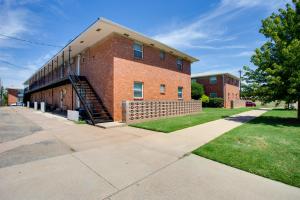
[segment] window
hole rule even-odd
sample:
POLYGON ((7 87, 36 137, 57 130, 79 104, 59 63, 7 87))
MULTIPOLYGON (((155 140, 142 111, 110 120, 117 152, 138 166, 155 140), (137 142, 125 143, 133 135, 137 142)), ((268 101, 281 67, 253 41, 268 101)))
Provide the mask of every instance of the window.
POLYGON ((182 59, 177 58, 179 59, 176 60, 177 68, 180 72, 181 71, 183 70, 183 63, 182 59))
POLYGON ((211 92, 209 96, 212 98, 216 98, 217 97, 217 93, 215 92, 211 92))
POLYGON ((191 79, 192 84, 193 83, 197 82, 196 79, 191 79))
POLYGON ((137 98, 142 99, 143 97, 143 83, 141 82, 134 82, 134 98, 137 98))
POLYGON ((165 52, 164 51, 160 51, 160 58, 161 60, 165 60, 165 52))
POLYGON ((160 92, 161 94, 165 94, 165 84, 161 84, 160 87, 160 92))
POLYGON ((178 87, 178 98, 181 99, 183 98, 183 87, 178 87))
POLYGON ((216 84, 217 82, 217 77, 215 76, 211 76, 209 79, 210 84, 216 84))
POLYGON ((143 57, 143 45, 138 43, 134 43, 133 47, 134 53, 134 58, 142 59, 143 57))

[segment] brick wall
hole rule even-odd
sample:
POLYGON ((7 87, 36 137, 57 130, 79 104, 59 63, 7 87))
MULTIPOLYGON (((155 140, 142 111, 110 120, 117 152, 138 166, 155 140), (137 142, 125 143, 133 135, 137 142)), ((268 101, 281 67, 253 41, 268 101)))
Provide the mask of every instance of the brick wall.
POLYGON ((205 77, 201 77, 195 78, 197 83, 199 83, 203 85, 205 92, 206 95, 209 96, 210 96, 210 93, 217 93, 217 97, 219 97, 223 98, 223 79, 222 75, 217 75, 217 83, 215 84, 210 84, 209 80, 210 78, 210 76, 205 77))
POLYGON ((239 87, 238 87, 234 85, 229 84, 225 84, 224 91, 225 94, 224 99, 224 107, 229 108, 231 108, 231 101, 234 100, 238 100, 239 98, 239 87))
POLYGON ((72 99, 73 101, 73 107, 75 110, 75 91, 73 91, 73 99, 72 96, 72 88, 71 84, 68 84, 61 86, 53 88, 54 89, 49 89, 31 94, 31 98, 30 101, 33 102, 37 101, 38 102, 45 102, 48 104, 54 105, 55 107, 60 108, 61 106, 61 92, 63 92, 62 105, 64 109, 72 109, 72 99))
POLYGON ((18 100, 17 94, 18 96, 18 90, 16 89, 7 89, 8 95, 8 105, 15 104, 18 100))
POLYGON ((190 75, 190 63, 183 60, 183 72, 177 70, 176 63, 177 57, 167 53, 164 60, 160 60, 160 50, 146 45, 143 46, 143 59, 135 59, 133 56, 133 47, 134 41, 121 36, 116 36, 113 41, 114 55, 114 91, 114 112, 113 114, 114 120, 122 120, 122 100, 133 100, 133 87, 135 81, 143 82, 144 86, 144 96, 143 100, 178 100, 178 95, 177 93, 178 87, 183 87, 183 100, 191 100, 190 75), (165 94, 160 94, 160 84, 164 84, 166 88, 165 90, 165 94))
MULTIPOLYGON (((81 60, 80 75, 86 76, 92 86, 95 90, 95 91, 100 97, 110 113, 114 113, 113 102, 113 92, 114 88, 113 81, 113 50, 112 46, 113 40, 113 35, 111 35, 104 40, 99 42, 85 51, 81 53, 81 60)), ((122 48, 121 46, 117 48, 122 48)))

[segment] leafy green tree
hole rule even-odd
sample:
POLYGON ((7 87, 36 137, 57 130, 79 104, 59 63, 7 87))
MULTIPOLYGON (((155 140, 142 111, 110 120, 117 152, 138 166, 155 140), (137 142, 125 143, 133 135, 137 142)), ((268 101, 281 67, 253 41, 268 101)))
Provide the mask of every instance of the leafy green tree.
MULTIPOLYGON (((279 9, 279 13, 274 13, 270 16, 262 21, 262 25, 260 32, 268 39, 266 43, 261 46, 260 48, 255 50, 255 54, 252 56, 251 61, 257 68, 253 70, 246 66, 244 68, 245 71, 244 78, 246 82, 253 90, 253 94, 258 97, 264 102, 278 101, 282 100, 290 103, 295 102, 300 100, 300 0, 293 0, 293 5, 287 4, 285 9, 279 9)), ((300 121, 300 106, 298 102, 298 118, 300 121)))
POLYGON ((200 84, 195 82, 192 82, 191 85, 191 93, 192 99, 199 100, 204 93, 204 90, 203 85, 200 84))

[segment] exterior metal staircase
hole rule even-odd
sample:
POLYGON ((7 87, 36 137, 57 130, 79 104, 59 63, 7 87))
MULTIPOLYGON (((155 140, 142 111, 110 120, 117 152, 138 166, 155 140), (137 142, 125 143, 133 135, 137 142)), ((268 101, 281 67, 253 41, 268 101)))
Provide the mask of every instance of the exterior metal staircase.
POLYGON ((77 75, 73 72, 69 71, 69 78, 72 86, 76 93, 79 98, 80 102, 84 109, 88 117, 87 122, 90 124, 94 125, 98 123, 106 122, 110 122, 113 121, 113 120, 110 114, 107 110, 102 101, 93 88, 85 76, 79 76, 77 75))

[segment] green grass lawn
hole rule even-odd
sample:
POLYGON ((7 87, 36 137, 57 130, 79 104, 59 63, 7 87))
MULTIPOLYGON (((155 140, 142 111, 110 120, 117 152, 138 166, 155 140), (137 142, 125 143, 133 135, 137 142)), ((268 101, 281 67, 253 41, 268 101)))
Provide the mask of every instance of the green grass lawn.
POLYGON ((205 145, 195 150, 193 153, 246 171, 286 183, 300 188, 300 124, 296 119, 296 111, 280 110, 272 110, 259 117, 250 121, 243 125, 228 132, 205 145))
POLYGON ((167 133, 193 126, 205 123, 211 121, 226 117, 246 111, 253 109, 254 108, 239 108, 235 109, 215 108, 203 108, 203 112, 202 112, 198 114, 185 116, 175 117, 162 119, 149 121, 135 124, 131 124, 130 126, 151 130, 167 133))

